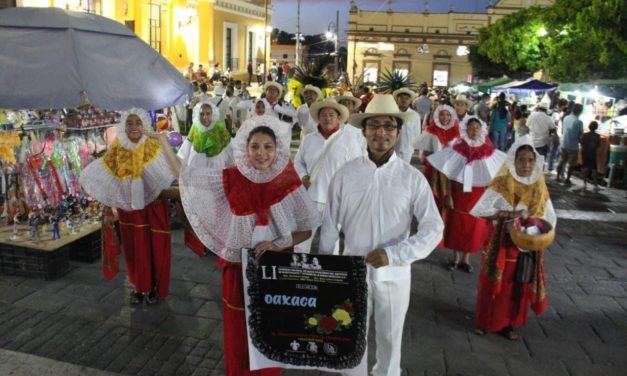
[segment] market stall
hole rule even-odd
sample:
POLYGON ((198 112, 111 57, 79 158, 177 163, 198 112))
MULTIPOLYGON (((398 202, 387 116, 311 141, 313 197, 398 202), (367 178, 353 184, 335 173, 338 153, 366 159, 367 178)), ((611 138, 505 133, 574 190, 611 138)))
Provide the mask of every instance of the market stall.
POLYGON ((508 95, 511 94, 516 95, 519 103, 529 105, 534 105, 539 102, 539 99, 547 92, 555 90, 557 86, 535 79, 530 79, 523 81, 513 81, 506 84, 503 84, 493 87, 492 92, 497 94, 503 92, 508 95))
POLYGON ((114 126, 120 119, 119 110, 135 107, 156 110, 184 102, 191 93, 191 85, 170 63, 123 25, 101 16, 52 8, 11 8, 0 11, 0 105, 0 112, 0 162, 3 170, 0 215, 0 264, 1 273, 53 279, 68 271, 70 257, 92 262, 100 253, 100 225, 96 223, 100 213, 99 206, 83 193, 78 180, 82 168, 105 151, 108 143, 115 137, 114 126))

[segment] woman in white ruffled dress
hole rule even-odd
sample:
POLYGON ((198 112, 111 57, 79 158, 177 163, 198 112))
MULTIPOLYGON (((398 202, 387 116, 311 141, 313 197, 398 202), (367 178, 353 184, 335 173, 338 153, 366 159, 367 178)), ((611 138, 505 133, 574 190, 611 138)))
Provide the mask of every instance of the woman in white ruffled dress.
POLYGON ((460 125, 460 138, 455 141, 452 146, 446 148, 429 156, 428 160, 431 165, 448 179, 445 201, 446 218, 444 236, 444 247, 453 250, 453 257, 447 265, 447 269, 454 270, 458 268, 468 273, 472 272, 473 268, 470 262, 470 255, 478 253, 490 234, 491 224, 489 220, 472 216, 469 213, 499 170, 506 158, 506 154, 496 149, 487 136, 488 132, 487 125, 476 116, 466 116, 464 120, 460 125))
POLYGON ((103 271, 107 279, 111 279, 118 272, 117 259, 120 249, 115 242, 110 242, 116 208, 119 221, 120 240, 124 253, 129 281, 134 287, 129 299, 131 304, 140 304, 145 298, 146 304, 155 304, 159 298, 165 298, 169 291, 171 239, 167 200, 159 197, 163 191, 169 187, 175 178, 170 169, 164 150, 171 152, 170 145, 162 146, 159 142, 144 135, 144 127, 150 127, 151 121, 147 111, 140 109, 132 109, 123 113, 118 127, 117 136, 103 157, 92 162, 82 171, 79 181, 86 193, 104 205, 105 244, 103 258, 103 271))
MULTIPOLYGON (((288 127, 274 116, 258 116, 244 122, 232 142, 235 165, 224 169, 212 169, 184 166, 180 172, 180 190, 184 209, 191 225, 199 239, 206 245, 216 246, 211 250, 219 256, 218 262, 223 271, 224 348, 226 375, 278 375, 281 370, 271 369, 249 372, 247 338, 245 322, 241 256, 241 248, 255 248, 258 255, 266 251, 292 251, 294 245, 310 238, 312 229, 320 225, 319 213, 304 187, 290 160, 288 127)), ((179 171, 180 165, 171 152, 169 157, 176 175, 179 171)), ((164 137, 159 137, 162 144, 167 142, 164 137)))

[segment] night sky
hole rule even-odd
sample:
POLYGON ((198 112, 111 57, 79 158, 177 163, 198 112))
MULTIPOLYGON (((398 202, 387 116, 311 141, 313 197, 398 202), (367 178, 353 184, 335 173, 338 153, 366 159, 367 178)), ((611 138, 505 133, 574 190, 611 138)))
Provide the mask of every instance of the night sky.
MULTIPOLYGON (((347 27, 347 20, 350 0, 301 0, 301 33, 306 34, 321 34, 327 31, 330 21, 335 23, 336 11, 340 11, 339 17, 341 45, 346 43, 345 31, 347 27)), ((297 0, 272 0, 274 11, 271 22, 272 26, 291 33, 296 33, 297 7, 297 0)), ((471 12, 484 13, 490 0, 430 0, 429 5, 429 11, 433 13, 447 13, 451 5, 456 12, 471 12)), ((395 11, 414 12, 422 12, 425 0, 393 0, 392 7, 395 11)), ((383 11, 387 10, 387 0, 356 0, 357 6, 363 10, 376 10, 383 11)))

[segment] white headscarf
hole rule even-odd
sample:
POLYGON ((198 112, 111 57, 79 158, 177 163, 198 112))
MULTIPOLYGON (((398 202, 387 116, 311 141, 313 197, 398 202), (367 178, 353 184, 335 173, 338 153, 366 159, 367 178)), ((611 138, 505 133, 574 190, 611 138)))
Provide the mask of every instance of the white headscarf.
POLYGON ((131 142, 126 133, 126 121, 129 115, 133 114, 138 116, 142 122, 143 127, 151 127, 152 125, 151 119, 147 111, 143 109, 136 108, 132 108, 121 113, 120 121, 117 125, 117 137, 121 144, 124 148, 132 150, 145 142, 147 137, 144 134, 137 143, 131 142))
POLYGON ((437 126, 442 129, 447 130, 453 127, 458 119, 456 112, 453 107, 443 104, 438 106, 435 110, 433 114, 433 120, 436 125, 437 126), (448 125, 442 125, 439 119, 439 113, 442 111, 446 111, 450 113, 451 117, 448 125))
POLYGON ((533 146, 533 142, 530 135, 525 135, 518 138, 510 148, 507 153, 507 158, 505 162, 506 165, 514 179, 523 184, 529 185, 535 183, 543 173, 544 157, 537 152, 533 146), (535 165, 531 174, 529 177, 522 177, 517 174, 515 164, 516 152, 522 145, 529 145, 534 151, 536 158, 535 165))
POLYGON ((193 124, 197 125, 201 131, 207 131, 212 129, 220 118, 220 112, 218 108, 209 98, 204 98, 198 103, 194 106, 192 116, 192 120, 193 124), (200 119, 200 112, 203 105, 208 104, 212 109, 212 121, 209 126, 204 126, 200 119))
POLYGON ((460 124, 460 137, 465 141, 472 147, 477 147, 483 145, 485 142, 486 137, 488 133, 488 128, 486 123, 476 116, 466 116, 460 124), (475 140, 471 139, 468 135, 467 130, 468 122, 471 120, 477 120, 480 124, 480 135, 479 139, 475 140))
POLYGON ((251 181, 257 183, 266 183, 270 181, 280 174, 286 167, 290 159, 290 126, 273 116, 265 115, 250 118, 242 124, 232 142, 235 164, 240 172, 251 181), (267 126, 273 131, 276 137, 276 156, 271 166, 266 171, 261 171, 252 166, 248 154, 248 138, 251 131, 259 126, 267 126))

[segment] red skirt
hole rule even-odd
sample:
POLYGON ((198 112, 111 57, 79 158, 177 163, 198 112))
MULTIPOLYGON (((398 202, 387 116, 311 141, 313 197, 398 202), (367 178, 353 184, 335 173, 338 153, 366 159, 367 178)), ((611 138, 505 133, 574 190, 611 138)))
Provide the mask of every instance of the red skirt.
POLYGON ((469 213, 484 193, 486 187, 473 187, 472 192, 464 192, 462 184, 451 180, 451 193, 454 205, 454 209, 445 209, 448 213, 443 217, 447 217, 447 222, 445 222, 444 246, 455 251, 474 254, 479 252, 480 249, 489 238, 492 227, 491 221, 486 219, 474 217, 469 213))
POLYGON ((222 282, 223 298, 224 340, 224 355, 226 376, 278 376, 282 373, 280 368, 270 368, 254 371, 250 371, 248 344, 248 340, 244 302, 243 283, 242 264, 229 262, 221 258, 218 258, 218 265, 222 268, 223 274, 222 282))
POLYGON ((150 293, 155 287, 160 298, 165 298, 169 292, 170 269, 171 263, 171 234, 169 225, 167 201, 158 199, 141 210, 126 211, 118 209, 120 232, 120 240, 123 248, 129 281, 136 292, 150 293))
POLYGON ((475 320, 476 327, 492 332, 498 332, 507 327, 520 327, 526 324, 530 301, 530 284, 524 284, 514 281, 517 257, 520 252, 517 247, 512 244, 507 235, 504 242, 499 252, 506 252, 505 257, 505 266, 502 277, 500 292, 493 296, 490 287, 491 282, 482 271, 479 281, 475 320))

